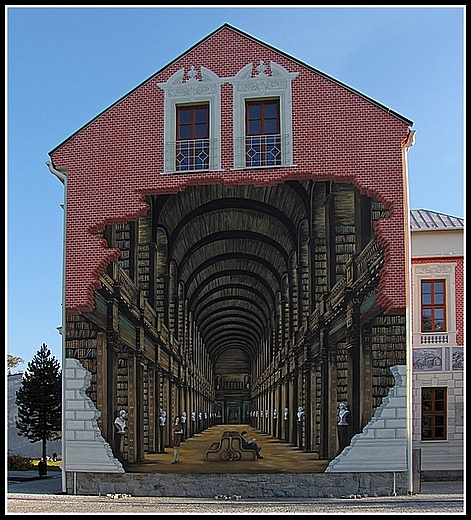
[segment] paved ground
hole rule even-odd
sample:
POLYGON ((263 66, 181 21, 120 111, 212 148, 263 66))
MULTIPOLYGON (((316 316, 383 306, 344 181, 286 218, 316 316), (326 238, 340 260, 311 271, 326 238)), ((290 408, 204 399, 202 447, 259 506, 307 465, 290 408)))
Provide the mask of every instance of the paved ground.
POLYGON ((79 496, 61 494, 61 472, 49 472, 47 476, 39 478, 36 472, 9 472, 6 507, 5 514, 60 514, 64 513, 81 514, 110 514, 114 513, 167 514, 171 513, 188 514, 244 514, 305 514, 312 513, 385 514, 389 513, 402 514, 465 514, 464 490, 462 481, 448 482, 423 482, 420 494, 409 496, 332 499, 249 500, 242 497, 234 497, 207 499, 117 496, 79 496))
MULTIPOLYGON (((403 513, 464 514, 465 508, 463 481, 445 482, 423 482, 419 495, 403 496, 333 499, 303 499, 257 500, 234 497, 206 499, 163 497, 103 496, 66 495, 62 493, 62 472, 49 470, 48 475, 40 478, 37 472, 8 472, 6 514, 59 514, 63 513, 82 514, 108 514, 117 513, 166 514, 170 513, 189 514, 266 514, 351 513, 368 514, 403 513)), ((273 473, 288 472, 323 472, 328 462, 316 459, 315 454, 308 453, 244 425, 237 425, 234 429, 248 431, 248 438, 255 436, 262 449, 263 459, 231 465, 231 472, 273 473)), ((164 473, 171 472, 184 472, 203 473, 228 472, 228 463, 204 461, 204 453, 214 440, 218 440, 228 425, 213 428, 182 442, 180 454, 181 464, 172 465, 173 449, 167 448, 165 453, 148 455, 143 463, 134 465, 127 471, 164 473)))
POLYGON ((49 471, 47 476, 39 477, 37 471, 9 471, 7 478, 7 492, 10 493, 28 494, 51 495, 58 495, 62 493, 62 475, 61 471, 49 471))

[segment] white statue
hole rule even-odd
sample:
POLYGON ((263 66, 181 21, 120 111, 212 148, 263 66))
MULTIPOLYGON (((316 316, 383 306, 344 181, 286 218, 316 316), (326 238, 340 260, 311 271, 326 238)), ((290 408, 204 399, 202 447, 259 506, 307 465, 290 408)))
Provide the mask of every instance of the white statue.
POLYGON ((187 415, 185 411, 183 411, 181 415, 181 423, 184 424, 186 423, 187 415))
POLYGON ((278 416, 278 412, 276 408, 275 408, 273 412, 273 419, 275 419, 276 420, 278 416))
POLYGON ((117 430, 117 433, 123 433, 125 432, 126 424, 127 414, 125 410, 120 410, 119 413, 114 422, 114 424, 117 430))
POLYGON ((303 420, 304 418, 304 408, 302 407, 298 407, 297 417, 299 422, 303 420))
POLYGON ((288 419, 289 412, 288 408, 285 408, 284 411, 284 420, 287 421, 288 419))
POLYGON ((159 425, 161 426, 165 426, 166 418, 166 413, 165 411, 161 411, 159 417, 159 425))
POLYGON ((194 422, 196 421, 196 414, 195 412, 191 412, 191 421, 194 422))
POLYGON ((347 416, 349 413, 348 407, 347 403, 340 403, 339 406, 339 420, 338 425, 349 425, 346 421, 347 416))

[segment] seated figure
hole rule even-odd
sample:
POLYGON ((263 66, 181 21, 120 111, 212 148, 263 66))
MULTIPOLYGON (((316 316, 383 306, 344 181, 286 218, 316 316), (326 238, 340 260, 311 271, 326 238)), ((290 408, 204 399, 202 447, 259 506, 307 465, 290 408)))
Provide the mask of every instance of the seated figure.
POLYGON ((246 437, 247 433, 248 432, 244 431, 241 433, 242 443, 242 448, 247 449, 251 449, 255 451, 257 459, 262 459, 264 458, 260 455, 261 447, 259 447, 254 438, 250 441, 247 441, 246 437))

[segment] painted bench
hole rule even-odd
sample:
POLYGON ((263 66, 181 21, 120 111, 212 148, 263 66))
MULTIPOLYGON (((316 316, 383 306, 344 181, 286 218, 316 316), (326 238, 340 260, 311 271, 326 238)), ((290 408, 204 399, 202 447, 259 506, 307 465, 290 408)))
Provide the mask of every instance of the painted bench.
POLYGON ((205 453, 204 460, 211 461, 220 461, 253 460, 257 459, 255 450, 242 448, 242 439, 239 433, 235 431, 225 431, 219 441, 211 444, 211 445, 205 453))

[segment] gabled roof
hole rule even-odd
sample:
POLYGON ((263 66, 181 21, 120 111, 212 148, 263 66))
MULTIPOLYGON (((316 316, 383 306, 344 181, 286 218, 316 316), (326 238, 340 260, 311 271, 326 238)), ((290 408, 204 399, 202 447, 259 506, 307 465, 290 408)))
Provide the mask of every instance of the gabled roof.
POLYGON ((96 119, 123 99, 169 67, 174 63, 179 60, 193 49, 218 32, 224 29, 228 29, 237 33, 284 56, 292 61, 296 62, 303 66, 352 92, 404 122, 409 126, 413 126, 413 121, 408 119, 375 100, 319 70, 288 54, 242 31, 227 23, 225 23, 195 44, 142 82, 133 89, 124 95, 85 124, 61 143, 48 153, 50 155, 57 149, 96 119))
POLYGON ((257 43, 266 47, 305 67, 353 92, 379 107, 385 110, 389 113, 403 121, 410 126, 412 126, 413 122, 403 116, 357 90, 319 70, 275 47, 260 40, 237 28, 227 23, 225 23, 206 37, 202 39, 199 43, 194 46, 198 45, 203 41, 224 28, 228 28, 237 33, 256 42, 257 43))
POLYGON ((435 230, 455 228, 456 229, 464 228, 464 219, 433 211, 424 209, 410 210, 410 224, 411 230, 435 230))

